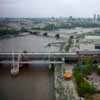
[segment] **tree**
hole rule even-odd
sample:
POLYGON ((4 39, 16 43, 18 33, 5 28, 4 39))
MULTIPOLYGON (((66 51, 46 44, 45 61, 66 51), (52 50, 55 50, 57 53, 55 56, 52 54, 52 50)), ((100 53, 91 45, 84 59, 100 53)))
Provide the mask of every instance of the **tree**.
POLYGON ((93 70, 93 61, 91 57, 84 57, 82 62, 84 63, 83 74, 86 75, 91 74, 93 70))
POLYGON ((53 24, 49 24, 43 29, 51 31, 57 29, 57 27, 53 24))
POLYGON ((70 39, 73 39, 74 38, 73 34, 71 37, 70 35, 70 39))
POLYGON ((48 34, 46 31, 44 34, 43 32, 43 36, 46 36, 47 38, 48 34))
POLYGON ((96 70, 97 74, 100 75, 100 68, 97 67, 96 70))
POLYGON ((0 29, 0 36, 9 35, 14 35, 18 34, 18 31, 14 29, 0 29))
POLYGON ((83 58, 83 61, 86 66, 88 64, 92 65, 93 64, 93 60, 92 57, 89 57, 87 56, 83 58))
POLYGON ((83 77, 81 73, 76 71, 74 73, 74 77, 77 83, 78 84, 79 84, 83 81, 83 77))
POLYGON ((87 66, 86 64, 82 70, 82 74, 85 76, 91 74, 93 70, 93 67, 89 64, 87 64, 87 66))
POLYGON ((95 91, 95 87, 94 86, 89 84, 85 79, 84 81, 80 83, 79 88, 79 92, 81 96, 82 94, 82 96, 86 94, 93 94, 95 91))
POLYGON ((20 31, 23 32, 27 32, 27 28, 26 30, 23 26, 20 31))
POLYGON ((54 36, 58 39, 61 37, 59 36, 61 35, 57 34, 54 36))

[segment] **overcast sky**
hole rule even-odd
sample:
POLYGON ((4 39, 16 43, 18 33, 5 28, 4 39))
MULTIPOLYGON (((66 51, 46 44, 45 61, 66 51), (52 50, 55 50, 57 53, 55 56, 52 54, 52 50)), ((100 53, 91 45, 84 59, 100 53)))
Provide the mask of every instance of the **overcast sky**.
POLYGON ((70 16, 79 17, 90 17, 94 15, 92 14, 100 14, 100 0, 0 0, 0 16, 3 17, 3 16, 6 17, 49 17, 53 16, 55 17, 62 16, 66 17, 70 16))

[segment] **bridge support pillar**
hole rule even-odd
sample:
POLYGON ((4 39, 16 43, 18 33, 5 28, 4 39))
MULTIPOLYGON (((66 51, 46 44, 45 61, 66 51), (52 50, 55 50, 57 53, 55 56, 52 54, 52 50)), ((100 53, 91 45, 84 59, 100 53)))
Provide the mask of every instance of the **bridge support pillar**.
POLYGON ((19 69, 17 64, 15 64, 14 67, 11 68, 11 75, 15 76, 19 73, 19 69))
POLYGON ((11 69, 11 75, 15 76, 16 75, 19 73, 19 67, 20 67, 19 63, 21 59, 20 60, 20 55, 18 55, 18 59, 17 63, 15 63, 14 56, 13 57, 13 65, 11 69))
POLYGON ((51 69, 51 64, 49 64, 49 69, 51 69))
POLYGON ((49 70, 53 72, 54 72, 55 64, 49 64, 49 70))

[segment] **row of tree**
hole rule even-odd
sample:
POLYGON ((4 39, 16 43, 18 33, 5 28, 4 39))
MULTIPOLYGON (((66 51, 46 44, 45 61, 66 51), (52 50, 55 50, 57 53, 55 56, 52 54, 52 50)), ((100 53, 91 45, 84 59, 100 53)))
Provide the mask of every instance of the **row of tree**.
POLYGON ((59 29, 69 29, 79 27, 87 28, 96 27, 100 27, 100 25, 95 23, 81 23, 75 22, 77 23, 74 22, 72 23, 67 24, 69 23, 62 23, 58 25, 52 24, 47 24, 44 28, 36 27, 38 28, 33 28, 31 29, 40 30, 46 30, 51 31, 59 29))
POLYGON ((87 94, 91 94, 90 95, 94 93, 95 93, 95 89, 94 85, 90 84, 86 79, 87 75, 91 74, 93 71, 93 62, 92 58, 88 57, 84 58, 83 61, 84 65, 78 64, 76 66, 73 71, 74 71, 74 77, 77 85, 77 89, 80 96, 86 96, 87 94))
POLYGON ((17 35, 21 32, 28 32, 28 30, 23 27, 19 30, 18 30, 11 28, 4 28, 6 29, 0 28, 0 36, 11 35, 17 35))
POLYGON ((17 33, 19 32, 14 29, 0 29, 0 36, 7 35, 11 34, 9 35, 19 34, 17 33))

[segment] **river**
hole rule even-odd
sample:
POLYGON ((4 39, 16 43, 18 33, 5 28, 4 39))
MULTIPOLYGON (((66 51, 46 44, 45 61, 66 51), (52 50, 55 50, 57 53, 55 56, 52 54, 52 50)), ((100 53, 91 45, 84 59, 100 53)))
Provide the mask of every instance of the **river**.
MULTIPOLYGON (((36 65, 31 65, 27 66, 27 65, 20 69, 20 71, 17 77, 12 77, 10 74, 11 65, 2 65, 0 69, 0 100, 50 100, 50 98, 54 98, 54 95, 50 93, 54 93, 50 90, 53 90, 54 86, 54 76, 53 74, 49 74, 48 69, 48 65, 42 65, 38 64, 36 65)), ((49 43, 51 42, 60 41, 55 39, 43 37, 32 35, 26 35, 24 36, 16 37, 4 39, 0 40, 0 52, 23 52, 21 51, 25 50, 29 52, 50 52, 55 51, 53 52, 58 52, 59 48, 53 46, 53 48, 51 47, 45 46, 49 43)))
MULTIPOLYGON (((53 31, 49 32, 46 33, 50 34, 48 35, 54 38, 51 38, 47 37, 40 35, 42 36, 34 35, 30 35, 29 33, 26 35, 25 35, 22 34, 26 34, 24 33, 20 33, 21 35, 23 35, 23 36, 20 36, 9 38, 1 39, 0 42, 0 52, 23 52, 25 50, 29 52, 59 52, 59 45, 58 47, 56 46, 48 46, 47 47, 48 43, 57 42, 61 41, 60 42, 66 41, 66 43, 70 35, 80 34, 88 32, 92 32, 97 28, 76 28, 74 29, 60 29, 56 31, 52 32, 53 31), (61 38, 60 39, 56 39, 54 36, 59 33, 61 38)), ((43 31, 41 31, 40 34, 45 32, 43 31)))
POLYGON ((61 39, 51 38, 44 37, 42 36, 30 35, 26 35, 24 36, 15 37, 11 38, 5 39, 0 40, 0 52, 23 52, 25 50, 29 52, 58 52, 59 51, 59 47, 55 46, 50 46, 52 47, 47 46, 49 42, 50 43, 54 42, 63 41, 61 39))
POLYGON ((34 65, 36 66, 31 66, 24 68, 20 69, 20 72, 18 76, 16 77, 11 77, 10 73, 10 69, 6 68, 6 70, 4 67, 0 69, 0 100, 49 100, 50 92, 49 93, 50 88, 51 88, 54 86, 52 86, 53 81, 53 79, 51 83, 51 86, 49 82, 50 81, 49 78, 51 77, 53 78, 53 75, 49 75, 48 72, 47 66, 45 65, 40 66, 38 65, 39 66, 34 65))

